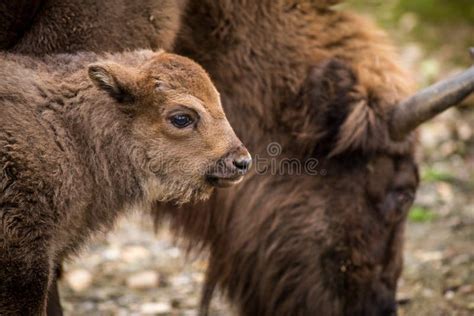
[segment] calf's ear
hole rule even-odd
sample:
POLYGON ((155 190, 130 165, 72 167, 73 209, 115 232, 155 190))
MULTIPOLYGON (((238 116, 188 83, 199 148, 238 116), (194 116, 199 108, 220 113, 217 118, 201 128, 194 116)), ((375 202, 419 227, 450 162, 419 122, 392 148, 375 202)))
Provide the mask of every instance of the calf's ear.
POLYGON ((88 74, 93 83, 100 89, 105 91, 114 99, 121 103, 130 102, 134 100, 136 96, 135 92, 136 90, 136 74, 133 69, 111 62, 103 62, 89 65, 88 70, 88 74))

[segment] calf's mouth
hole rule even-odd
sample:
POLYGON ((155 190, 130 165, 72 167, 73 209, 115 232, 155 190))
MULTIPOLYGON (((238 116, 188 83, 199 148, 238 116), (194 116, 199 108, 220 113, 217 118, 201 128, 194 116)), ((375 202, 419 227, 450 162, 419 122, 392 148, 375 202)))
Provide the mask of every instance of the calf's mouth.
POLYGON ((221 177, 214 175, 207 175, 206 178, 207 182, 211 185, 215 187, 229 187, 235 185, 239 183, 243 180, 244 175, 239 175, 228 177, 221 177))

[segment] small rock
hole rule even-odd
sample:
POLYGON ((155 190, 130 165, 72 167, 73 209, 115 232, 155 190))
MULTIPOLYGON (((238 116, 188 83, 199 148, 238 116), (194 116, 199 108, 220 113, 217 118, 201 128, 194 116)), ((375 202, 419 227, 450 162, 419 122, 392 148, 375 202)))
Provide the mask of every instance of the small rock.
POLYGON ((474 286, 472 285, 464 285, 459 288, 459 293, 463 294, 467 294, 474 293, 474 286))
POLYGON ((95 304, 91 302, 83 302, 79 304, 80 308, 85 311, 92 311, 96 309, 97 308, 96 304, 95 304))
POLYGON ((473 137, 474 132, 471 127, 468 123, 464 122, 465 123, 461 123, 457 128, 459 136, 463 141, 467 141, 471 138, 473 137))
POLYGON ((168 303, 162 302, 159 302, 155 303, 146 303, 141 306, 141 313, 145 314, 146 315, 164 315, 170 313, 172 309, 171 305, 168 303))
POLYGON ((197 316, 198 314, 195 310, 191 309, 189 310, 183 310, 182 312, 182 316, 197 316))
POLYGON ((205 279, 205 277, 204 273, 197 272, 192 274, 192 278, 195 283, 204 283, 205 279))
POLYGON ((122 252, 122 259, 127 262, 130 263, 144 260, 149 258, 150 256, 150 251, 143 247, 139 246, 127 246, 122 252))
POLYGON ((441 182, 437 184, 437 190, 439 194, 444 201, 445 202, 449 203, 453 201, 455 197, 452 187, 448 184, 441 182))
POLYGON ((119 308, 118 310, 114 311, 113 315, 116 316, 129 316, 130 314, 130 312, 125 308, 119 308))
POLYGON ((434 295, 434 291, 432 289, 428 288, 423 288, 421 292, 421 295, 425 298, 432 298, 434 295))
POLYGON ((415 252, 415 256, 421 261, 423 262, 438 261, 442 259, 443 257, 441 252, 439 251, 424 251, 420 250, 415 252))
POLYGON ((181 256, 181 251, 180 249, 176 247, 172 247, 172 248, 168 250, 168 254, 170 257, 177 258, 181 256))
POLYGON ((74 290, 76 292, 80 292, 86 289, 91 285, 92 281, 92 277, 91 273, 86 270, 82 269, 76 269, 78 270, 73 270, 65 274, 65 279, 70 288, 74 290))
POLYGON ((127 278, 126 283, 129 288, 134 289, 148 289, 157 287, 159 284, 159 275, 157 272, 153 271, 144 271, 134 274, 127 278))
POLYGON ((458 266, 464 264, 469 263, 474 259, 471 255, 467 254, 460 254, 453 258, 452 263, 451 261, 452 266, 458 266))
POLYGON ((115 261, 115 260, 119 259, 120 255, 120 249, 117 247, 113 247, 106 249, 103 253, 103 257, 107 260, 115 261))
POLYGON ((179 275, 172 277, 171 280, 170 279, 172 285, 176 287, 183 287, 188 286, 192 283, 192 279, 188 276, 184 275, 179 275))
POLYGON ((453 299, 455 295, 454 291, 450 291, 452 290, 448 291, 444 294, 444 295, 447 300, 451 300, 453 299))

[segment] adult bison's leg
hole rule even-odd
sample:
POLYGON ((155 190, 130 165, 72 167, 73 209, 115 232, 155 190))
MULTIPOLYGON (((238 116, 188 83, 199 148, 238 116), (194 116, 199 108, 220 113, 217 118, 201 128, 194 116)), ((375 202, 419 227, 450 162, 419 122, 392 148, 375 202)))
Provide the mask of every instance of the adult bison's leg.
POLYGON ((0 210, 0 315, 45 315, 45 305, 51 267, 48 251, 49 247, 48 239, 37 223, 26 217, 34 211, 27 211, 19 210, 10 205, 1 205, 0 210))
POLYGON ((58 267, 55 272, 55 274, 51 281, 49 288, 48 296, 47 301, 47 315, 50 316, 62 316, 63 314, 60 298, 59 293, 58 285, 58 281, 60 277, 62 272, 62 268, 58 267))

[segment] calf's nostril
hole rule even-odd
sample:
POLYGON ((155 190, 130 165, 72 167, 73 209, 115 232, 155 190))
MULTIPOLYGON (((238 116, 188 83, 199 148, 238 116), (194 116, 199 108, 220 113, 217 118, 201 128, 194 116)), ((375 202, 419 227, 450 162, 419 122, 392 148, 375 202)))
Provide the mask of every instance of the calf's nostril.
POLYGON ((233 165, 238 169, 241 171, 246 171, 251 167, 252 159, 250 156, 242 156, 235 158, 233 161, 233 165))

